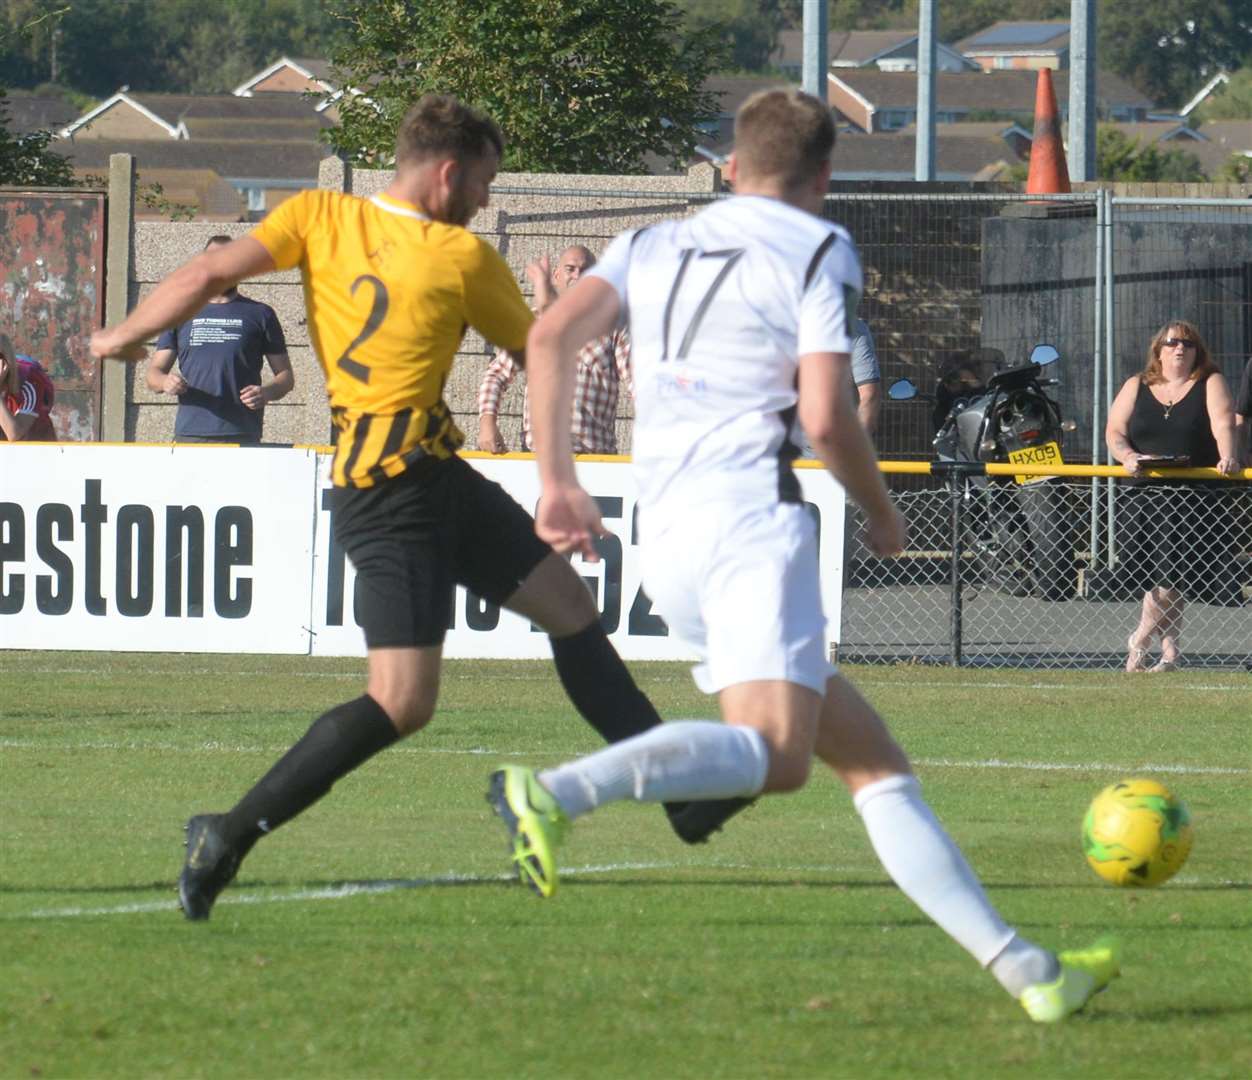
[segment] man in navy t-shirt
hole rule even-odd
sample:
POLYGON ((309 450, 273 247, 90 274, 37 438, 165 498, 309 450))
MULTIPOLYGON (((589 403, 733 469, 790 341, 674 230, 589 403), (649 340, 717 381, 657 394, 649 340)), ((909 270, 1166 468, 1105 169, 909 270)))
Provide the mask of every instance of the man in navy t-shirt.
MULTIPOLYGON (((294 381, 283 332, 275 313, 269 305, 244 297, 234 288, 213 298, 191 319, 160 335, 146 373, 146 383, 152 391, 178 396, 179 402, 175 423, 176 442, 215 442, 254 445, 260 443, 264 405, 283 398, 293 387, 294 381), (267 361, 274 376, 271 382, 262 386, 262 360, 267 361), (178 373, 171 370, 177 359, 178 373)), ((212 236, 205 249, 230 242, 228 236, 212 236)))

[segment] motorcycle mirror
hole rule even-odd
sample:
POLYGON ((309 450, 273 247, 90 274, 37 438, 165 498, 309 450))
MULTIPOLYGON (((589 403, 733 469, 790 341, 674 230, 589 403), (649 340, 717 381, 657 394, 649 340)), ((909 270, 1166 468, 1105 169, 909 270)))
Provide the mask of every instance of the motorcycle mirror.
POLYGON ((892 383, 887 389, 889 399, 901 401, 914 399, 918 394, 918 389, 909 379, 903 378, 892 383))
POLYGON ((1055 362, 1059 359, 1059 352, 1053 345, 1041 343, 1035 346, 1030 355, 1030 361, 1040 367, 1045 367, 1055 362))

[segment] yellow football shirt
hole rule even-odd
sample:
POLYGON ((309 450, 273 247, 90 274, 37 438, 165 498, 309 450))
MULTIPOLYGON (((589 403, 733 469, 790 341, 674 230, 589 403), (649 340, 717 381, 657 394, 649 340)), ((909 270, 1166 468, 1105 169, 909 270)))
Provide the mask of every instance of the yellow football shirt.
POLYGON ((331 191, 305 191, 281 203, 251 234, 269 251, 279 269, 300 268, 312 343, 324 373, 337 439, 332 481, 339 486, 367 487, 404 471, 416 459, 429 455, 446 459, 465 441, 441 395, 467 325, 475 327, 490 343, 514 351, 522 349, 533 317, 508 266, 494 248, 464 228, 431 220, 415 207, 381 194, 368 199, 331 191))

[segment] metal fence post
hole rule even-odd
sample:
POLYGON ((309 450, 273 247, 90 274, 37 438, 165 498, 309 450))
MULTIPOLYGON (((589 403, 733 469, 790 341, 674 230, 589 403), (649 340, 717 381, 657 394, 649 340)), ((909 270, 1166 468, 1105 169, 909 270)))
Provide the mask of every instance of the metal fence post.
POLYGON ((968 477, 954 470, 950 475, 951 505, 951 563, 950 574, 951 666, 962 667, 963 601, 961 575, 961 562, 963 554, 962 532, 963 520, 963 503, 968 477))

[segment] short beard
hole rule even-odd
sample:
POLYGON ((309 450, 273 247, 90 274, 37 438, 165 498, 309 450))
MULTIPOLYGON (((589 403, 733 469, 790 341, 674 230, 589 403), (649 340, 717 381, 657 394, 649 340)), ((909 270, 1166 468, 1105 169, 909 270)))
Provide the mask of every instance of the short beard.
POLYGON ((458 181, 454 189, 450 194, 447 204, 444 209, 443 219, 446 223, 463 227, 467 227, 476 212, 476 208, 467 194, 464 184, 458 181))

